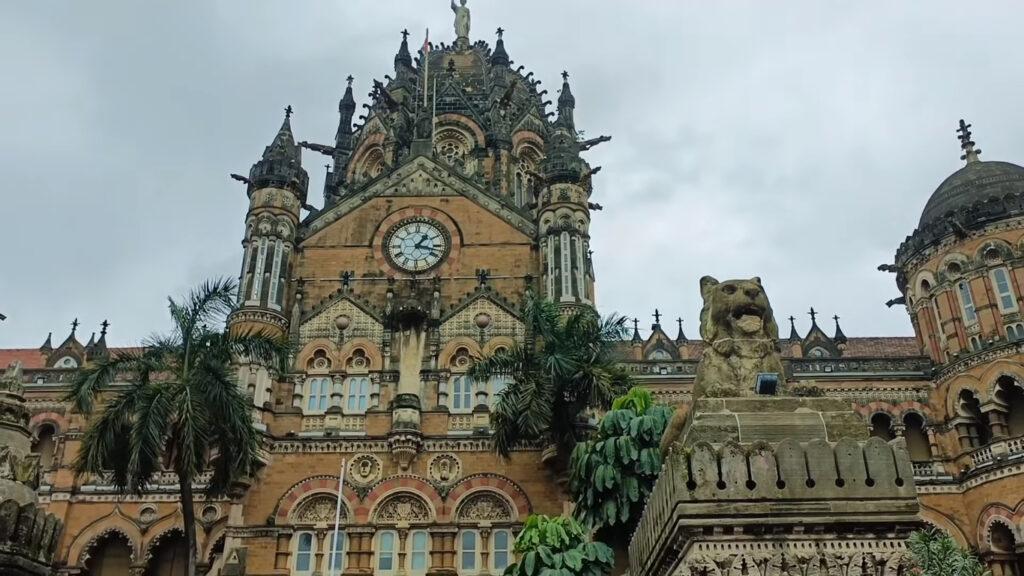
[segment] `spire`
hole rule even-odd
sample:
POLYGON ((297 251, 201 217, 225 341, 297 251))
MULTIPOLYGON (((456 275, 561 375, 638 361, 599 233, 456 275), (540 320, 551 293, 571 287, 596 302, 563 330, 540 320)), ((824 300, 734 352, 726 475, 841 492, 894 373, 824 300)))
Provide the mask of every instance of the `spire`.
POLYGON ((838 344, 844 344, 847 342, 847 338, 840 327, 839 322, 840 317, 838 315, 834 315, 833 318, 835 322, 835 334, 833 340, 838 344))
POLYGON ((957 131, 959 133, 958 138, 961 144, 961 147, 964 152, 960 159, 965 160, 968 164, 979 161, 978 157, 982 152, 980 149, 974 150, 975 142, 971 140, 972 134, 970 130, 972 125, 967 123, 962 119, 960 119, 957 131))
POLYGON ((631 341, 634 344, 639 344, 643 342, 643 341, 639 333, 638 327, 639 321, 636 317, 632 320, 633 324, 634 329, 631 341))
POLYGON ((413 62, 412 59, 408 44, 409 31, 405 29, 401 32, 402 36, 402 41, 399 50, 394 59, 394 64, 396 73, 400 73, 404 70, 411 70, 413 62))
POLYGON ((275 187, 288 189, 295 193, 301 202, 305 202, 308 185, 308 176, 301 166, 301 149, 295 142, 290 122, 290 117, 294 112, 290 105, 285 108, 285 119, 270 145, 265 148, 261 160, 255 163, 250 170, 249 178, 250 182, 249 191, 267 187, 275 187))
POLYGON ((350 75, 346 78, 347 86, 343 97, 339 102, 339 113, 340 117, 338 129, 336 137, 336 144, 340 144, 339 142, 343 136, 352 134, 352 118, 356 109, 356 104, 353 93, 353 85, 354 77, 350 75))
POLYGON ((809 310, 808 314, 810 315, 812 322, 811 331, 818 327, 816 323, 816 317, 818 313, 812 306, 809 310))
POLYGON ((678 333, 675 340, 676 344, 683 344, 688 342, 688 341, 683 331, 683 320, 681 317, 676 320, 678 324, 678 333))
POLYGON ((39 350, 44 353, 52 352, 53 348, 52 343, 52 332, 49 332, 47 337, 45 341, 42 345, 39 350))
POLYGON ((573 114, 575 106, 575 98, 572 93, 568 80, 570 74, 566 71, 562 71, 563 82, 558 101, 558 122, 564 124, 569 130, 575 131, 574 124, 573 114))
POLYGON ((496 30, 497 37, 495 48, 490 57, 490 63, 494 66, 509 66, 510 60, 504 46, 503 37, 504 29, 500 27, 496 30))
POLYGON ((791 330, 788 338, 790 341, 801 340, 802 338, 798 333, 795 327, 795 317, 791 315, 788 319, 790 320, 791 330))
POLYGON ((92 356, 92 353, 96 345, 96 334, 97 333, 93 332, 89 340, 85 346, 85 351, 88 356, 92 356))
POLYGON ((655 321, 652 327, 652 331, 655 330, 660 329, 660 320, 661 314, 657 307, 652 315, 654 317, 655 321))

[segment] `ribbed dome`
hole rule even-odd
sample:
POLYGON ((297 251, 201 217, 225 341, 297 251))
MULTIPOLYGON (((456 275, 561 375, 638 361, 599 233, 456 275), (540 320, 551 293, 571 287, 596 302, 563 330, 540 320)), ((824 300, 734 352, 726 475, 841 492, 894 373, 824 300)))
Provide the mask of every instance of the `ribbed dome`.
POLYGON ((997 161, 972 161, 951 175, 939 185, 926 204, 919 223, 919 228, 923 228, 926 224, 960 208, 969 206, 992 197, 1001 197, 1007 194, 1024 194, 1024 167, 1010 163, 997 161))

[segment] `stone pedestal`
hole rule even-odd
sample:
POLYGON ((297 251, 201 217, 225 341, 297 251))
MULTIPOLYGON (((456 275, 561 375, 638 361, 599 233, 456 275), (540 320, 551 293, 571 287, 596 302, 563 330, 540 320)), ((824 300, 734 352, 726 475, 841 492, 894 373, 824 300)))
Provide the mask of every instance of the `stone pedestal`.
POLYGON ((902 441, 887 443, 877 438, 867 438, 866 426, 846 401, 822 398, 758 398, 698 399, 679 437, 671 447, 663 469, 629 547, 630 575, 740 576, 828 575, 869 576, 896 574, 907 565, 904 540, 911 531, 919 527, 917 498, 910 461, 902 441))
POLYGON ((7 576, 40 576, 52 574, 51 566, 62 528, 62 521, 38 508, 36 491, 40 473, 38 455, 31 453, 28 427, 29 413, 24 403, 20 365, 14 364, 0 378, 0 574, 7 576))

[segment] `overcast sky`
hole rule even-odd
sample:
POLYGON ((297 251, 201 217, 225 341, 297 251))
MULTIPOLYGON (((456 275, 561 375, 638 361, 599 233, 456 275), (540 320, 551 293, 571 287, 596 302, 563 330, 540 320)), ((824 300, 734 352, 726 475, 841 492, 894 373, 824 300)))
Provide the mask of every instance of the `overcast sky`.
MULTIPOLYGON (((1020 37, 1024 2, 889 2, 771 1, 727 2, 470 0, 473 38, 493 42, 495 28, 503 26, 508 53, 555 93, 562 68, 571 71, 577 121, 588 137, 611 133, 614 139, 588 153, 591 163, 605 168, 596 178, 594 200, 604 205, 591 227, 601 310, 639 316, 645 328, 655 307, 686 320, 690 337, 697 336, 699 277, 762 277, 778 317, 796 315, 801 333, 809 326, 808 307, 840 316, 847 335, 911 335, 905 311, 882 304, 898 294, 892 275, 875 271, 911 232, 933 188, 961 165, 954 127, 961 116, 972 122, 983 159, 1024 163, 1024 49, 1020 37)), ((373 79, 390 72, 402 29, 408 27, 415 47, 429 26, 434 40, 451 42, 453 18, 446 0, 341 0, 310 2, 108 1, 6 2, 0 10, 1 119, 0 290, 0 347, 37 347, 51 330, 60 341, 78 316, 83 340, 108 317, 111 344, 129 344, 167 326, 166 299, 211 276, 238 274, 246 199, 243 187, 227 178, 230 172, 245 173, 274 135, 286 104, 294 107, 293 127, 299 139, 330 144, 337 125, 337 105, 347 74, 355 75, 361 105, 373 79)), ((312 203, 322 204, 323 157, 306 153, 312 203)))

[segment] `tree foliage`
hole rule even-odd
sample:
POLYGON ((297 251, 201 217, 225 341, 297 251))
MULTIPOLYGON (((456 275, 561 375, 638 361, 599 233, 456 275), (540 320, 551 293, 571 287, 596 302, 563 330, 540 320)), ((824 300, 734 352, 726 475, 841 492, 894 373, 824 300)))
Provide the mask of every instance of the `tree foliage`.
POLYGON ((952 537, 945 533, 932 528, 925 530, 920 530, 911 534, 907 542, 915 566, 919 569, 921 576, 988 576, 990 573, 978 558, 969 551, 959 547, 952 537))
POLYGON ((612 527, 624 527, 618 533, 629 534, 639 519, 662 466, 659 444, 673 411, 670 407, 655 403, 651 392, 639 387, 634 387, 613 402, 612 409, 603 416, 595 437, 576 446, 571 461, 570 489, 576 504, 575 513, 585 526, 597 530, 612 527))
POLYGON ((496 353, 475 363, 470 374, 480 383, 493 376, 506 376, 512 379, 496 404, 492 417, 496 449, 505 457, 509 456, 513 447, 519 443, 539 441, 556 445, 567 455, 583 436, 578 425, 581 416, 589 409, 608 409, 613 398, 628 389, 630 377, 613 357, 613 346, 625 336, 624 318, 616 316, 601 318, 593 310, 585 309, 562 315, 553 302, 530 297, 523 312, 527 336, 524 343, 496 353))
POLYGON ((608 574, 613 564, 614 553, 606 544, 592 541, 588 533, 578 521, 567 517, 550 517, 543 515, 530 515, 515 542, 515 550, 519 561, 508 566, 504 572, 505 576, 602 576, 608 574))
POLYGON ((230 333, 223 328, 226 317, 233 309, 236 286, 232 280, 214 280, 195 288, 181 302, 169 298, 169 309, 174 328, 169 334, 151 336, 140 350, 123 351, 88 364, 78 373, 67 398, 80 413, 94 415, 84 435, 74 466, 77 474, 108 475, 119 492, 144 493, 156 473, 169 469, 178 476, 184 519, 184 529, 190 548, 188 575, 194 575, 196 548, 192 485, 204 470, 213 473, 206 489, 211 496, 224 494, 233 483, 256 472, 261 436, 252 424, 252 402, 240 389, 233 374, 232 361, 240 357, 280 371, 290 351, 287 342, 258 333, 230 333), (130 384, 112 386, 116 381, 130 384), (97 399, 106 403, 97 408, 97 399))

